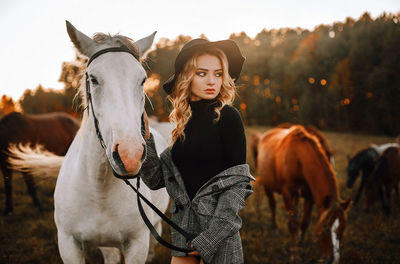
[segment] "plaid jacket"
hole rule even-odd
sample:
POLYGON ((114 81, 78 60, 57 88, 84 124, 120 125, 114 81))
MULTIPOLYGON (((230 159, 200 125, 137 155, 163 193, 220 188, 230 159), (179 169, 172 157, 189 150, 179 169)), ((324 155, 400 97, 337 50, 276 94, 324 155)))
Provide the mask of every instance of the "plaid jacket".
MULTIPOLYGON (((238 214, 245 204, 245 200, 252 192, 251 180, 256 180, 251 176, 248 164, 237 165, 220 172, 199 189, 192 201, 188 197, 182 178, 172 159, 169 147, 158 158, 152 136, 147 142, 147 157, 143 164, 141 171, 141 177, 148 187, 154 190, 165 187, 173 201, 170 210, 173 221, 195 237, 191 242, 200 254, 205 263, 215 263, 222 264, 243 263, 243 256, 242 245, 239 231, 243 222, 238 214)), ((187 239, 171 227, 171 236, 172 244, 181 247, 186 247, 187 239)), ((183 252, 172 251, 172 256, 185 256, 183 252)))

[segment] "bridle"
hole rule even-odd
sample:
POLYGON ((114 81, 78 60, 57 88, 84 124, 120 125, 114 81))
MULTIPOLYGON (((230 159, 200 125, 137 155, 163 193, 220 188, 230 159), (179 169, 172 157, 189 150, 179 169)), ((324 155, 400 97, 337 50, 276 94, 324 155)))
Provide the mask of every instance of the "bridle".
MULTIPOLYGON (((137 198, 138 208, 142 218, 152 234, 159 243, 171 249, 182 252, 187 253, 194 251, 194 249, 190 248, 183 248, 175 246, 169 243, 162 238, 157 232, 146 215, 141 202, 141 199, 155 212, 166 222, 172 227, 186 238, 189 243, 194 237, 171 220, 164 214, 146 198, 139 192, 140 184, 140 171, 136 175, 124 176, 120 175, 112 168, 113 175, 117 178, 122 180, 137 193, 137 198), (137 179, 137 184, 136 189, 128 180, 131 179, 137 179)), ((106 148, 107 150, 103 137, 99 128, 99 122, 95 114, 90 89, 90 83, 89 78, 87 70, 85 74, 86 82, 86 88, 87 108, 90 106, 94 121, 95 130, 101 146, 106 152, 106 148)), ((96 58, 105 53, 112 52, 125 52, 131 54, 135 59, 139 60, 138 55, 130 50, 126 47, 112 47, 103 49, 93 54, 89 59, 87 66, 96 58)), ((145 133, 144 110, 141 119, 141 133, 143 137, 145 133)), ((89 115, 89 108, 88 113, 89 115)))
MULTIPOLYGON (((87 108, 90 104, 91 111, 93 116, 96 133, 102 148, 106 151, 106 145, 104 141, 103 137, 99 128, 99 122, 95 114, 90 89, 90 85, 89 76, 87 72, 85 73, 86 89, 86 97, 88 102, 87 108)), ((91 56, 87 64, 87 68, 93 60, 101 55, 105 53, 112 52, 125 52, 130 54, 138 60, 139 59, 137 55, 126 47, 112 47, 110 48, 102 49, 91 56)), ((130 176, 123 176, 119 174, 112 168, 114 176, 120 179, 126 180, 130 179, 134 179, 138 177, 138 174, 130 176)), ((143 137, 145 132, 144 116, 142 113, 141 120, 141 131, 143 137)))

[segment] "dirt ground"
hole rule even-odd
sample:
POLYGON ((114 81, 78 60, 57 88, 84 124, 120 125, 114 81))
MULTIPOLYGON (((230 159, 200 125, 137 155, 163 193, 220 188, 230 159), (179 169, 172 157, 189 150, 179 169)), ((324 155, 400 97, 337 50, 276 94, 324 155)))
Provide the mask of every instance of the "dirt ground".
MULTIPOLYGON (((62 263, 58 252, 56 229, 53 218, 53 195, 56 179, 37 179, 38 195, 44 210, 40 213, 32 206, 32 202, 27 193, 26 187, 20 174, 14 174, 13 184, 14 212, 12 216, 0 216, 0 263, 62 263)), ((352 205, 348 213, 347 225, 341 245, 341 263, 400 263, 400 204, 398 200, 392 204, 392 213, 389 218, 383 213, 380 203, 375 203, 368 214, 364 211, 365 200, 363 196, 357 205, 352 205)), ((288 263, 289 257, 289 233, 287 227, 287 218, 283 205, 281 197, 277 194, 277 214, 278 232, 274 232, 269 228, 271 217, 267 199, 261 191, 255 188, 254 193, 247 201, 244 209, 241 213, 243 224, 241 232, 243 244, 245 263, 288 263), (256 201, 257 196, 261 198, 260 210, 257 210, 256 201)), ((356 189, 347 189, 345 185, 346 177, 347 156, 353 156, 359 150, 368 146, 372 143, 380 144, 394 141, 394 138, 329 132, 323 131, 329 144, 334 151, 335 162, 340 194, 343 199, 355 197, 356 189)), ((316 218, 314 209, 312 220, 303 244, 301 248, 301 256, 304 263, 318 263, 318 247, 313 236, 313 231, 316 218)), ((156 248, 156 258, 150 263, 170 263, 170 252, 158 244, 156 248)), ((99 250, 92 249, 87 257, 87 263, 103 263, 99 250)), ((4 211, 4 186, 0 183, 0 211, 4 211)), ((248 136, 255 131, 265 132, 267 127, 250 127, 246 129, 248 136)), ((255 175, 253 160, 248 150, 248 161, 255 175)), ((168 238, 168 227, 164 226, 163 237, 168 238)), ((354 186, 359 185, 359 179, 354 186)))

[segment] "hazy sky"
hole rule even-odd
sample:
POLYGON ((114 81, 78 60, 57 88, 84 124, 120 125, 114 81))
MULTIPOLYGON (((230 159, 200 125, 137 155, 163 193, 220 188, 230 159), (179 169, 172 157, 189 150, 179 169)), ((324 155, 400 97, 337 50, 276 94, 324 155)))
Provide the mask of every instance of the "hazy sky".
POLYGON ((320 24, 331 24, 336 21, 344 21, 346 17, 358 18, 367 10, 374 19, 384 11, 395 13, 400 12, 400 0, 302 0, 202 0, 198 1, 182 0, 160 0, 156 1, 146 0, 139 1, 131 0, 0 0, 0 30, 1 34, 0 45, 0 95, 5 94, 12 96, 14 100, 19 99, 25 89, 35 89, 40 83, 45 88, 64 88, 58 81, 63 61, 70 61, 74 59, 74 51, 65 29, 65 20, 69 20, 76 28, 90 36, 96 32, 117 33, 138 39, 157 31, 155 43, 162 37, 173 39, 180 34, 197 37, 203 32, 211 41, 228 38, 230 34, 244 31, 252 38, 264 28, 268 29, 286 27, 299 27, 311 29, 320 24))

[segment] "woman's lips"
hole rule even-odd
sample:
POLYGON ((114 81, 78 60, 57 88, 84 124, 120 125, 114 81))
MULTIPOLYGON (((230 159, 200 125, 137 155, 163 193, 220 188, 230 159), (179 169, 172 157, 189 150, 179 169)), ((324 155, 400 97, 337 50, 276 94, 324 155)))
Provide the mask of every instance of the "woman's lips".
POLYGON ((210 89, 206 89, 205 91, 207 94, 211 94, 215 92, 215 89, 214 89, 208 88, 210 89))

